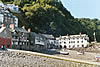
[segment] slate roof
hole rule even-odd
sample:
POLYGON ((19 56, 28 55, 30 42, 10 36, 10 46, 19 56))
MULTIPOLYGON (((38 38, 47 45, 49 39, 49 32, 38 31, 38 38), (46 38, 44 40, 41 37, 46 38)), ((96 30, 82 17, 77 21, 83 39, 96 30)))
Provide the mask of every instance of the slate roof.
POLYGON ((54 36, 52 35, 44 34, 40 34, 42 35, 49 39, 54 39, 54 36))
POLYGON ((28 33, 26 30, 26 29, 21 28, 17 27, 16 26, 15 30, 21 32, 28 33))
POLYGON ((5 29, 7 28, 5 27, 1 27, 0 29, 0 33, 5 29))

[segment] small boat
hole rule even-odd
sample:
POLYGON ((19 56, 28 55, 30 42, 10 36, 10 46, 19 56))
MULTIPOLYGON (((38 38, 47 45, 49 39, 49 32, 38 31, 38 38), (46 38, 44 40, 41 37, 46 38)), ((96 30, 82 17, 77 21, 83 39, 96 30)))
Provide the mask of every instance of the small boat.
POLYGON ((83 55, 83 53, 79 52, 76 53, 79 55, 83 55))
POLYGON ((69 55, 69 52, 67 50, 63 49, 60 51, 60 54, 67 55, 69 55))

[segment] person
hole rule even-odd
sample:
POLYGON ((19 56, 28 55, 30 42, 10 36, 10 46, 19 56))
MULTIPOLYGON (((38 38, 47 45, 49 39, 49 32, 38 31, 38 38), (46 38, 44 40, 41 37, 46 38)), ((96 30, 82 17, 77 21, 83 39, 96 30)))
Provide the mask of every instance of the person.
POLYGON ((1 47, 2 51, 3 49, 3 44, 1 47))
POLYGON ((1 47, 2 50, 5 50, 6 48, 3 44, 1 47))

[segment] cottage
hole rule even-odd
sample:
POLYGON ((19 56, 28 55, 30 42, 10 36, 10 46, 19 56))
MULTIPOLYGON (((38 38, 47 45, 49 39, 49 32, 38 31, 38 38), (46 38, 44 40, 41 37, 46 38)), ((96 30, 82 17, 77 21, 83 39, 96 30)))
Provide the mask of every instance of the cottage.
POLYGON ((19 11, 19 7, 14 4, 7 4, 6 7, 7 8, 11 9, 9 10, 13 12, 18 12, 19 11))
POLYGON ((58 40, 57 41, 53 35, 46 34, 42 34, 46 39, 47 44, 47 48, 54 48, 59 46, 60 44, 58 40))
POLYGON ((5 46, 7 48, 11 48, 11 36, 12 38, 11 33, 8 28, 4 27, 3 23, 1 27, 0 25, 0 47, 3 46, 5 46))
POLYGON ((0 1, 0 7, 3 8, 6 6, 0 1))
POLYGON ((60 43, 61 47, 68 48, 80 47, 84 46, 82 47, 86 47, 88 45, 88 41, 89 39, 88 35, 84 34, 80 34, 82 35, 73 35, 67 36, 69 35, 65 36, 61 36, 57 38, 56 38, 60 43))
POLYGON ((12 34, 12 48, 21 49, 22 49, 22 45, 28 45, 29 43, 29 33, 25 30, 27 29, 16 27, 14 27, 14 24, 11 24, 10 27, 10 29, 9 29, 12 34))
POLYGON ((18 27, 18 18, 15 16, 14 16, 8 12, 0 12, 0 24, 2 24, 2 23, 7 27, 9 28, 10 24, 14 23, 15 27, 18 27))
POLYGON ((29 34, 30 38, 29 37, 30 42, 30 46, 32 46, 31 49, 33 49, 37 51, 39 51, 43 49, 46 49, 46 41, 45 36, 44 38, 41 34, 37 34, 34 32, 30 32, 30 36, 29 34))

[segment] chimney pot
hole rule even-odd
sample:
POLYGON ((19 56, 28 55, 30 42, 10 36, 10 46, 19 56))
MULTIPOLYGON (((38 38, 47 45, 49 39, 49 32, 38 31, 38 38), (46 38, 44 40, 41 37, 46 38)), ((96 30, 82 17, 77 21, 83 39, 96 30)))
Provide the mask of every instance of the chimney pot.
POLYGON ((13 31, 14 29, 14 24, 10 24, 10 27, 13 31))
POLYGON ((1 27, 4 27, 4 24, 2 24, 1 27))
POLYGON ((25 26, 22 26, 23 29, 25 29, 25 26))
POLYGON ((28 32, 31 32, 31 29, 29 27, 28 32))

